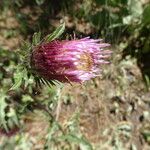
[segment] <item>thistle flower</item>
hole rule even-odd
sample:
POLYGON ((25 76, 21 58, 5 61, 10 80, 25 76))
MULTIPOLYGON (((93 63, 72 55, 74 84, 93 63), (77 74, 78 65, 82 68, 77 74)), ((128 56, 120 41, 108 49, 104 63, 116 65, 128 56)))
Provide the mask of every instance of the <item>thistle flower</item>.
POLYGON ((100 67, 103 63, 104 64, 110 63, 104 59, 108 57, 109 57, 112 51, 106 50, 103 49, 109 46, 109 44, 100 42, 103 40, 91 39, 88 37, 77 40, 67 40, 61 41, 55 40, 47 43, 43 43, 39 45, 34 48, 31 57, 31 67, 35 70, 37 74, 45 79, 50 80, 57 80, 61 82, 83 82, 99 75, 101 70, 100 67))

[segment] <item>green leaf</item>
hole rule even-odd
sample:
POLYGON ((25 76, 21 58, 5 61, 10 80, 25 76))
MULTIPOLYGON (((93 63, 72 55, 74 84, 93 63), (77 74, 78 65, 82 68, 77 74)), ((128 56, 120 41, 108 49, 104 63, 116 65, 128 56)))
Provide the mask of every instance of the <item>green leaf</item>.
POLYGON ((21 48, 20 49, 19 48, 17 52, 21 60, 24 61, 25 56, 28 55, 29 51, 30 53, 31 48, 31 44, 29 42, 25 42, 25 40, 22 44, 21 48))
POLYGON ((29 102, 33 102, 34 101, 32 97, 29 95, 26 94, 22 96, 22 101, 25 103, 29 102))
POLYGON ((56 30, 45 38, 45 41, 48 42, 52 41, 59 37, 64 31, 65 29, 65 23, 61 24, 58 28, 57 26, 56 30))
POLYGON ((136 24, 141 22, 142 16, 141 18, 143 11, 143 9, 142 2, 138 0, 128 0, 128 1, 127 5, 128 3, 127 8, 129 14, 127 16, 123 17, 123 24, 127 25, 131 25, 132 23, 136 23, 136 24))
POLYGON ((93 150, 92 146, 87 140, 82 137, 76 137, 78 136, 71 134, 67 134, 69 135, 64 135, 60 137, 62 140, 67 140, 72 143, 72 142, 80 145, 81 150, 93 150))
POLYGON ((48 129, 47 140, 47 142, 53 141, 52 140, 54 137, 55 139, 54 134, 59 130, 59 126, 58 123, 54 121, 51 125, 51 128, 48 129))
POLYGON ((42 5, 45 1, 46 0, 36 0, 36 2, 38 5, 42 5))
POLYGON ((132 15, 128 15, 128 16, 123 17, 123 24, 126 25, 130 25, 132 23, 133 17, 132 15))
POLYGON ((143 11, 142 2, 139 0, 128 0, 128 8, 132 16, 136 18, 136 17, 140 17, 142 15, 143 11))
POLYGON ((19 122, 16 111, 15 110, 15 109, 10 107, 9 110, 8 114, 7 112, 7 116, 9 119, 8 120, 8 124, 9 128, 11 128, 15 125, 19 126, 19 122))
POLYGON ((7 106, 6 100, 7 96, 5 95, 4 91, 0 91, 0 96, 1 94, 0 99, 0 127, 1 125, 6 129, 4 130, 8 131, 7 124, 6 120, 5 119, 6 115, 5 110, 7 106))
POLYGON ((149 89, 150 85, 150 77, 149 79, 148 75, 146 75, 144 76, 146 83, 146 84, 149 89))
POLYGON ((149 5, 145 7, 143 14, 142 22, 145 24, 150 24, 150 3, 149 5))
POLYGON ((36 44, 40 43, 41 37, 41 32, 37 32, 39 33, 34 33, 33 37, 32 38, 32 44, 34 45, 38 45, 36 44))
POLYGON ((10 90, 14 90, 18 89, 21 85, 24 77, 27 73, 27 72, 26 68, 24 68, 20 65, 18 65, 17 68, 16 72, 14 74, 14 84, 10 89, 10 90))

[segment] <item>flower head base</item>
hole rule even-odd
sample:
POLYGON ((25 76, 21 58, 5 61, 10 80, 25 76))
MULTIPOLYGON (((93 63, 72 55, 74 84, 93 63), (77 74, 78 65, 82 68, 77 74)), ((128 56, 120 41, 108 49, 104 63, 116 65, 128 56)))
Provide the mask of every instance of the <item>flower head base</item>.
POLYGON ((100 70, 99 66, 102 64, 106 64, 110 62, 104 60, 104 58, 110 57, 111 51, 107 50, 103 50, 104 48, 109 46, 109 44, 105 43, 101 43, 101 40, 97 40, 91 39, 88 37, 79 40, 75 40, 67 41, 69 40, 61 41, 56 40, 48 43, 42 43, 42 44, 35 47, 32 53, 31 60, 31 65, 33 69, 37 72, 37 74, 46 79, 51 80, 57 80, 61 82, 82 82, 90 79, 95 77, 100 74, 100 70))

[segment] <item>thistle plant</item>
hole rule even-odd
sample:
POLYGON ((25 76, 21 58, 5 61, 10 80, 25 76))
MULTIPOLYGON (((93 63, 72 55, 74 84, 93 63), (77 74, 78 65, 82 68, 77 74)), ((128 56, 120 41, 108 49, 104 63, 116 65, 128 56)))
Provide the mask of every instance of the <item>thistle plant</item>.
MULTIPOLYGON (((29 77, 33 76, 31 77, 39 84, 45 84, 54 85, 57 81, 62 83, 67 82, 71 83, 72 82, 82 83, 83 82, 91 79, 101 75, 101 65, 110 63, 105 59, 110 57, 111 51, 107 49, 111 44, 104 43, 102 39, 92 39, 89 37, 79 39, 65 40, 56 40, 63 32, 65 28, 65 24, 61 24, 53 33, 47 36, 41 40, 41 33, 35 33, 33 37, 32 44, 26 42, 21 52, 19 50, 19 55, 21 55, 22 61, 18 67, 18 74, 16 74, 16 82, 12 88, 12 89, 16 89, 23 83, 21 82, 29 77)), ((28 84, 25 80, 25 86, 28 84)))
MULTIPOLYGON (((1 122, 0 133, 7 136, 11 136, 19 131, 22 126, 21 121, 26 112, 31 111, 38 109, 42 110, 46 112, 50 118, 51 126, 53 130, 53 125, 57 125, 58 130, 60 130, 60 136, 69 142, 70 138, 78 139, 78 142, 83 144, 87 143, 84 137, 67 133, 64 132, 62 128, 55 119, 53 112, 54 109, 48 107, 47 102, 44 100, 40 101, 33 95, 34 91, 38 89, 37 86, 45 85, 52 86, 58 83, 81 83, 101 75, 101 65, 110 63, 106 59, 110 57, 112 51, 108 50, 109 45, 108 43, 104 43, 101 39, 92 39, 89 37, 78 39, 74 38, 71 40, 58 40, 58 38, 63 32, 65 28, 65 24, 61 24, 52 34, 48 35, 42 39, 40 32, 33 35, 32 43, 26 41, 21 48, 17 51, 17 55, 19 59, 18 64, 14 73, 13 82, 14 80, 14 85, 5 93, 9 95, 10 102, 7 103, 5 95, 1 103, 2 103, 0 109, 3 113, 3 116, 1 116, 1 122), (29 93, 26 95, 23 93, 29 93), (20 93, 19 96, 16 94, 20 93), (63 134, 70 134, 66 135, 63 134)), ((88 147, 91 147, 90 143, 88 147)))

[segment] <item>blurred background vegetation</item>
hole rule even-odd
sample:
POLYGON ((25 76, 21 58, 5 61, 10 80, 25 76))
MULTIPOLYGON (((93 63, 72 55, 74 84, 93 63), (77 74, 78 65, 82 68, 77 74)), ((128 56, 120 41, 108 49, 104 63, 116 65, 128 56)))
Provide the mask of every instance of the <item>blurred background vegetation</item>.
POLYGON ((0 136, 0 149, 5 150, 13 149, 24 150, 39 149, 66 150, 75 149, 88 150, 97 149, 95 150, 112 149, 118 150, 127 149, 136 150, 141 149, 146 150, 150 149, 149 145, 150 141, 150 96, 149 92, 150 84, 150 0, 31 0, 1 0, 0 3, 0 136), (109 67, 104 69, 103 77, 90 81, 83 86, 77 85, 70 86, 68 85, 59 85, 51 87, 45 86, 41 89, 37 87, 33 80, 26 76, 23 77, 25 85, 18 89, 14 90, 10 90, 14 82, 18 80, 19 72, 16 77, 16 66, 20 61, 16 53, 24 41, 31 41, 34 33, 41 31, 43 37, 53 31, 63 20, 66 24, 66 28, 65 32, 60 38, 65 39, 75 34, 77 38, 88 36, 95 38, 101 38, 112 45, 113 56, 111 61, 112 63, 109 67))

